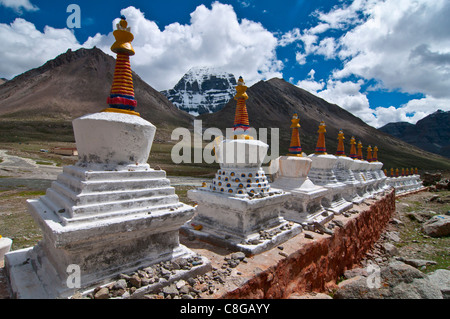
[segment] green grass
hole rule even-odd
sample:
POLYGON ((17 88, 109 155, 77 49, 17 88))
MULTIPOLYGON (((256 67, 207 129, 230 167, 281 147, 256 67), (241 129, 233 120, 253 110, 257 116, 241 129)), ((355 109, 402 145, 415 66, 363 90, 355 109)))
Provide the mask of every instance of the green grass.
MULTIPOLYGON (((399 228, 401 242, 396 244, 397 247, 406 251, 415 251, 414 258, 418 259, 433 260, 438 264, 426 266, 426 269, 421 270, 426 273, 432 272, 437 269, 449 269, 450 265, 450 236, 438 237, 431 237, 426 235, 422 230, 423 223, 406 217, 402 219, 404 225, 399 228)), ((412 200, 405 198, 400 201, 409 205, 409 206, 402 208, 404 212, 428 212, 432 211, 436 214, 444 214, 450 210, 450 203, 439 203, 435 201, 431 202, 412 200)), ((442 191, 437 193, 441 198, 450 198, 450 191, 442 191)), ((430 216, 435 215, 430 212, 430 216)))

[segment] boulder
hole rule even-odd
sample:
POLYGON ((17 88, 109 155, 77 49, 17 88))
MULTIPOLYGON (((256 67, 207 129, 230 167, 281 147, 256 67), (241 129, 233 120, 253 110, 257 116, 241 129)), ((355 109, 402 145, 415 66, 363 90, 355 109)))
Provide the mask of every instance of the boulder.
POLYGON ((444 299, 450 299, 450 270, 444 269, 437 269, 437 270, 429 274, 428 273, 428 277, 432 283, 436 285, 440 289, 444 299))
POLYGON ((417 269, 400 261, 390 262, 388 266, 380 268, 379 271, 368 271, 369 276, 356 276, 340 283, 334 297, 336 299, 442 299, 443 296, 439 287, 432 283, 428 276, 417 269))
POLYGON ((426 186, 434 185, 441 180, 442 175, 440 174, 442 173, 434 173, 436 174, 425 172, 423 175, 423 185, 426 186))
POLYGON ((450 216, 446 215, 436 215, 431 218, 426 222, 423 225, 423 232, 428 235, 434 237, 439 237, 446 236, 450 234, 450 216))

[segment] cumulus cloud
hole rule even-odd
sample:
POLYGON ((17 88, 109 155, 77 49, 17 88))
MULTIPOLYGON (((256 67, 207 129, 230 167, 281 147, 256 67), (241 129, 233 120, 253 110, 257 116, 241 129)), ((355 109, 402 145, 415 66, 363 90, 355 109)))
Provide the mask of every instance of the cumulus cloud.
MULTIPOLYGON (((209 66, 223 69, 238 76, 242 75, 249 86, 262 79, 282 76, 283 63, 277 59, 276 52, 278 39, 258 22, 238 18, 232 6, 214 2, 210 8, 200 4, 190 15, 190 24, 173 23, 160 29, 156 23, 148 18, 138 9, 131 6, 120 11, 126 17, 135 38, 132 44, 136 52, 132 60, 132 67, 145 81, 158 90, 169 89, 193 66, 209 66)), ((17 19, 10 25, 0 24, 0 39, 4 45, 0 52, 0 57, 4 63, 0 67, 0 74, 4 77, 10 77, 42 64, 70 48, 89 47, 97 46, 106 53, 113 55, 109 48, 114 41, 112 31, 107 35, 100 34, 90 37, 82 44, 78 43, 72 31, 68 29, 55 29, 47 26, 43 32, 38 31, 33 24, 22 19, 17 19)), ((111 21, 113 31, 118 20, 111 21)))
POLYGON ((4 6, 5 7, 13 9, 16 13, 21 14, 22 14, 24 10, 27 11, 35 11, 39 10, 39 8, 31 3, 29 0, 0 0, 0 5, 4 6))
POLYGON ((57 29, 47 26, 45 27, 43 32, 39 31, 33 24, 21 18, 17 18, 10 24, 0 24, 0 43, 2 43, 0 50, 0 59, 2 62, 0 65, 0 73, 2 77, 10 78, 32 68, 38 67, 48 60, 54 58, 59 54, 65 52, 68 48, 77 49, 81 47, 72 31, 68 29, 57 29))
MULTIPOLYGON (((135 37, 134 46, 136 54, 133 60, 134 68, 148 83, 159 90, 171 88, 192 66, 212 66, 226 70, 238 76, 242 74, 247 84, 252 84, 260 80, 275 77, 282 77, 281 71, 284 64, 276 58, 277 38, 259 23, 245 19, 238 20, 237 16, 232 6, 214 2, 210 9, 203 5, 198 6, 191 14, 190 24, 173 23, 160 30, 156 23, 147 19, 141 11, 133 7, 128 7, 120 12, 127 17, 135 37)), ((103 39, 99 39, 100 45, 103 39)))
POLYGON ((371 125, 378 127, 392 121, 401 120, 413 123, 438 109, 450 110, 450 84, 450 35, 446 30, 450 30, 450 2, 443 0, 432 1, 424 0, 354 0, 350 4, 346 3, 334 6, 329 12, 316 11, 314 15, 317 19, 316 25, 304 30, 294 29, 284 35, 280 40, 280 45, 297 44, 301 49, 297 54, 302 57, 301 61, 304 65, 310 56, 322 56, 326 59, 338 59, 343 65, 331 73, 322 89, 323 80, 306 79, 299 82, 300 86, 306 86, 314 90, 321 97, 339 105, 359 116, 371 125), (404 105, 397 105, 386 108, 370 105, 362 87, 367 81, 375 82, 378 89, 412 94, 421 93, 425 98, 410 101, 404 105), (322 34, 333 29, 338 32, 322 34))

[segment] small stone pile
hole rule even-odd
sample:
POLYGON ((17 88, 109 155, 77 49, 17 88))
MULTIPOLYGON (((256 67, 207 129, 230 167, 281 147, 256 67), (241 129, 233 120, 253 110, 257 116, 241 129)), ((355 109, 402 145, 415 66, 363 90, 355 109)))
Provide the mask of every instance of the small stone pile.
POLYGON ((281 226, 281 227, 270 230, 260 230, 259 232, 259 236, 246 241, 242 241, 241 244, 248 245, 257 245, 267 240, 272 240, 272 238, 284 231, 289 230, 293 227, 294 223, 292 222, 288 222, 281 226))
MULTIPOLYGON (((183 273, 203 264, 202 258, 199 255, 187 258, 178 258, 171 261, 161 262, 145 268, 140 269, 130 274, 120 274, 118 280, 111 283, 105 286, 96 287, 93 291, 85 295, 77 293, 71 299, 89 298, 87 299, 104 299, 117 298, 124 299, 135 298, 134 294, 138 291, 146 291, 150 292, 172 286, 171 282, 173 282, 183 273)), ((139 299, 140 294, 137 295, 139 299)))
MULTIPOLYGON (((93 291, 85 295, 78 293, 73 296, 72 299, 126 299, 134 298, 141 299, 197 299, 202 298, 202 294, 213 294, 219 286, 224 284, 227 277, 231 276, 233 269, 237 267, 241 262, 247 263, 247 258, 243 252, 236 252, 224 257, 224 262, 220 269, 214 268, 210 271, 204 274, 189 278, 174 278, 177 274, 184 270, 188 270, 203 263, 202 259, 198 256, 187 258, 181 258, 170 261, 163 262, 144 268, 138 270, 130 274, 121 274, 118 280, 111 283, 105 286, 96 287, 93 291), (136 293, 142 290, 148 287, 148 290, 144 293, 136 293)), ((240 271, 235 274, 241 275, 240 271)))

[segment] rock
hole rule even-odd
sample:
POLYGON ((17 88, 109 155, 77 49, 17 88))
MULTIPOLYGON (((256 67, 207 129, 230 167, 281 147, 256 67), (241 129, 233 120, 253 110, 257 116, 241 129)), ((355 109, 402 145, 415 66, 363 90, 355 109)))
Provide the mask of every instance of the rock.
POLYGON ((105 287, 98 289, 98 291, 94 293, 94 299, 109 299, 109 289, 105 287))
POLYGON ((426 222, 424 224, 422 230, 423 228, 424 233, 430 236, 435 237, 439 237, 446 236, 450 234, 450 216, 444 215, 436 215, 431 218, 426 222))
POLYGON ((399 257, 398 256, 397 260, 401 261, 416 268, 420 268, 424 266, 438 264, 434 261, 428 260, 416 259, 399 257))
POLYGON ((126 289, 127 287, 127 283, 125 279, 121 279, 117 281, 116 281, 113 286, 113 289, 117 290, 120 289, 126 289))
POLYGON ((180 294, 175 284, 171 284, 163 288, 162 291, 164 294, 164 296, 169 296, 173 297, 180 294))
POLYGON ((178 289, 179 289, 186 285, 186 281, 185 281, 181 279, 182 280, 177 281, 175 284, 177 288, 178 289))
POLYGON ((343 273, 344 278, 349 279, 354 277, 359 276, 367 277, 368 275, 367 270, 363 268, 353 268, 355 269, 347 270, 343 273))
POLYGON ((327 228, 321 224, 317 222, 314 222, 314 228, 320 232, 325 233, 331 235, 333 235, 333 231, 327 228))
POLYGON ((188 294, 190 293, 190 289, 188 285, 185 285, 181 287, 180 286, 179 293, 184 294, 188 294))
POLYGON ((443 299, 442 294, 439 288, 429 280, 428 276, 417 269, 400 261, 390 262, 388 266, 380 268, 378 272, 371 271, 367 277, 359 275, 339 283, 338 288, 334 296, 335 299, 443 299))
POLYGON ((309 239, 313 239, 315 237, 313 235, 305 232, 304 235, 304 237, 309 239))
POLYGON ((399 236, 399 233, 395 231, 390 231, 392 232, 387 232, 383 234, 384 238, 387 240, 395 242, 400 242, 401 240, 399 236))
POLYGON ((336 224, 338 227, 343 228, 344 226, 343 222, 339 220, 333 220, 334 224, 336 224))
POLYGON ((420 214, 416 212, 409 212, 405 214, 410 220, 415 221, 422 223, 424 223, 427 219, 423 216, 420 214))
POLYGON ((140 288, 141 286, 141 277, 140 279, 139 275, 135 274, 136 275, 131 276, 129 281, 132 287, 140 288))
POLYGON ((437 270, 429 274, 428 273, 428 277, 432 283, 439 287, 439 289, 440 289, 444 299, 450 299, 450 270, 444 269, 437 269, 437 270))
POLYGON ((242 260, 245 258, 245 254, 242 252, 234 252, 236 253, 232 253, 231 256, 232 259, 237 259, 241 261, 242 260))
POLYGON ((398 249, 393 244, 389 243, 383 243, 382 247, 385 253, 390 256, 393 256, 398 254, 398 249))
POLYGON ((170 279, 168 278, 172 275, 171 274, 170 270, 167 269, 162 267, 160 273, 162 278, 163 277, 165 279, 170 279))
POLYGON ((394 225, 397 225, 402 226, 404 223, 398 219, 394 218, 391 220, 390 219, 390 223, 394 225))
POLYGON ((423 185, 426 186, 434 185, 441 180, 442 175, 439 173, 432 174, 432 173, 425 172, 422 177, 423 181, 423 185))

